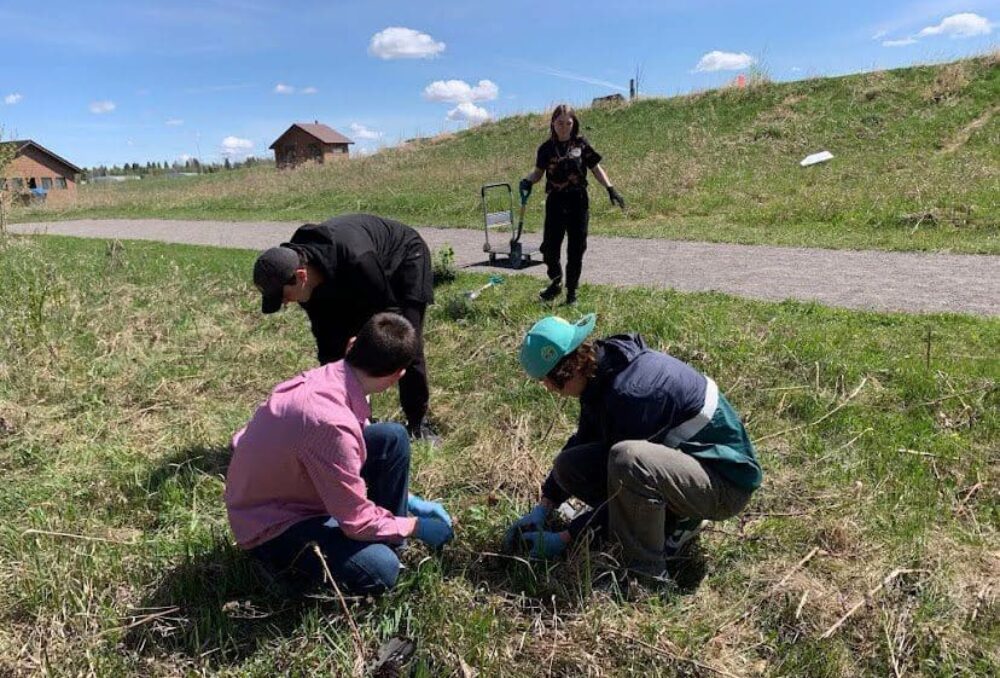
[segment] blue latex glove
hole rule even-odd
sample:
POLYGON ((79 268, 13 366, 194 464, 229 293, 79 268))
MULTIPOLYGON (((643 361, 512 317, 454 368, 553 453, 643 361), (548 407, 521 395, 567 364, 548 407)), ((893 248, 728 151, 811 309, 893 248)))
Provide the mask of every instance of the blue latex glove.
POLYGON ((550 559, 558 557, 567 548, 567 542, 564 542, 560 533, 554 532, 522 532, 521 537, 522 542, 530 555, 537 558, 550 559))
POLYGON ((412 536, 434 548, 440 548, 453 538, 454 534, 451 526, 435 518, 417 518, 416 527, 412 536))
POLYGON ((526 532, 539 532, 543 530, 545 522, 551 510, 541 504, 537 504, 530 512, 522 517, 512 524, 505 534, 503 542, 504 549, 509 552, 513 550, 517 539, 520 534, 526 532))
POLYGON ((409 513, 418 518, 435 518, 445 522, 450 528, 452 525, 452 519, 442 504, 424 499, 416 495, 410 494, 408 498, 407 507, 409 513))

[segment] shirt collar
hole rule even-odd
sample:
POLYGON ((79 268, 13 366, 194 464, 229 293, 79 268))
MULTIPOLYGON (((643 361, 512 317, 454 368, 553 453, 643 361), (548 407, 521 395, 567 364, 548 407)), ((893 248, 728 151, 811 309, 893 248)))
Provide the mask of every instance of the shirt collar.
POLYGON ((345 361, 341 361, 344 370, 346 391, 349 406, 353 413, 357 416, 358 420, 363 422, 369 420, 371 416, 371 408, 367 396, 353 370, 345 361))

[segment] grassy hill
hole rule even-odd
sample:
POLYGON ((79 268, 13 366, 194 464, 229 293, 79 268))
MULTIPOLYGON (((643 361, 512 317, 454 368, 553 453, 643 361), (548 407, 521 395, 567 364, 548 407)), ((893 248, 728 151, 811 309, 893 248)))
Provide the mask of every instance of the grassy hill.
MULTIPOLYGON (((757 82, 745 90, 727 89, 581 112, 584 133, 605 157, 604 165, 630 205, 625 214, 611 208, 601 187, 592 185, 592 233, 731 242, 1000 253, 1000 52, 947 64, 786 83, 757 82), (826 149, 836 156, 830 163, 803 169, 797 163, 807 154, 826 149)), ((502 179, 513 183, 532 168, 535 148, 547 135, 547 113, 511 117, 473 129, 342 163, 288 171, 260 168, 179 180, 159 179, 112 186, 83 186, 78 206, 63 212, 33 210, 16 215, 19 220, 104 216, 127 217, 317 220, 345 211, 370 211, 420 225, 477 227, 480 223, 479 186, 502 179)), ((538 229, 542 220, 541 198, 536 195, 529 207, 529 228, 538 229)))

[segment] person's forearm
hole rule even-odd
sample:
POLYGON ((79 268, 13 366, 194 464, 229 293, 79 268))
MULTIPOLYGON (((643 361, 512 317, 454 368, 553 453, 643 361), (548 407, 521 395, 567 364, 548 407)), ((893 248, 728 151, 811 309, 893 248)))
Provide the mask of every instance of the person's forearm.
POLYGON ((601 165, 597 164, 592 171, 595 178, 603 187, 608 188, 612 186, 612 184, 607 174, 601 165))
POLYGON ((544 173, 541 169, 535 168, 534 170, 524 177, 532 183, 536 183, 543 177, 544 173))

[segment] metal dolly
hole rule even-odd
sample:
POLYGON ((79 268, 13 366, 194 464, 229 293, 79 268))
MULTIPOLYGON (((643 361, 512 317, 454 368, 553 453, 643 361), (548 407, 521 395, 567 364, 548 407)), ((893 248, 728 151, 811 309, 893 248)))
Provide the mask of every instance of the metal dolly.
POLYGON ((514 220, 514 202, 511 184, 504 182, 482 185, 481 192, 484 220, 485 242, 482 250, 488 254, 491 265, 496 265, 499 257, 506 257, 510 268, 519 269, 531 262, 531 256, 539 251, 539 247, 525 246, 520 241, 523 229, 523 222, 528 196, 525 192, 520 193, 521 202, 519 218, 515 227, 514 220), (506 204, 506 208, 491 212, 491 199, 496 207, 506 204), (507 192, 506 201, 502 197, 503 189, 507 192))

